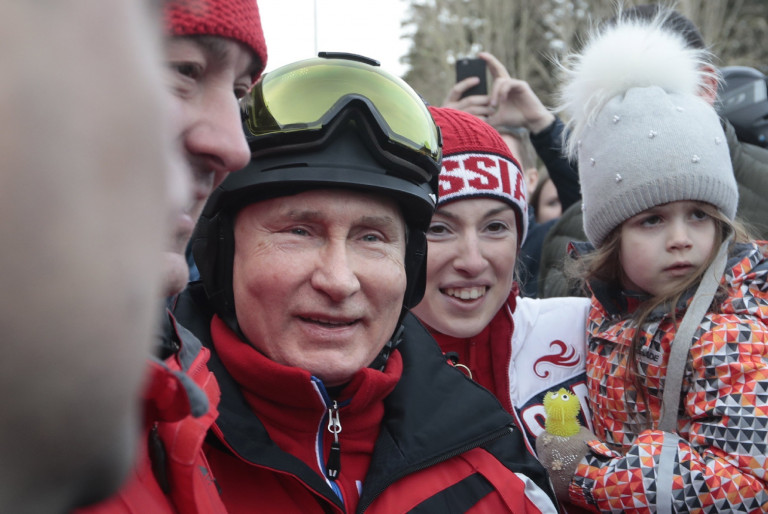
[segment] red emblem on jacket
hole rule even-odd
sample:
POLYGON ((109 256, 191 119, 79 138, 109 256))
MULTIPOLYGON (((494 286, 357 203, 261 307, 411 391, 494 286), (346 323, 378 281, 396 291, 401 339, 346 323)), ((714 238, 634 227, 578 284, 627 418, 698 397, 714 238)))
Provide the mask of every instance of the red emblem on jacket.
POLYGON ((548 363, 556 366, 569 367, 574 367, 578 365, 581 360, 574 348, 567 345, 562 341, 555 340, 550 343, 550 348, 555 348, 558 352, 540 358, 536 361, 533 368, 536 375, 541 378, 546 378, 550 375, 550 371, 546 370, 541 374, 538 370, 539 365, 548 363))

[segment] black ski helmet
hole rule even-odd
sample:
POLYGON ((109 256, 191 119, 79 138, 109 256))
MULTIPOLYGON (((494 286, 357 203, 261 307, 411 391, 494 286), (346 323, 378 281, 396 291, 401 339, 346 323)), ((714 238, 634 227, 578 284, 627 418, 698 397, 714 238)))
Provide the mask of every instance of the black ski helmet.
POLYGON ((765 75, 756 69, 743 66, 729 66, 720 69, 723 80, 721 84, 718 96, 718 109, 721 115, 725 116, 734 127, 739 140, 745 142, 768 148, 768 82, 765 75))
POLYGON ((265 74, 248 95, 244 113, 246 134, 252 154, 251 162, 243 169, 230 174, 208 199, 192 238, 191 247, 207 295, 214 309, 233 330, 240 333, 235 312, 232 276, 234 253, 234 220, 243 207, 259 201, 321 188, 343 188, 382 193, 398 202, 405 221, 407 236, 405 263, 407 282, 403 308, 411 308, 423 298, 426 278, 426 235, 436 203, 442 144, 439 131, 421 97, 402 80, 382 70, 376 61, 352 54, 320 53, 319 57, 290 64, 265 74))

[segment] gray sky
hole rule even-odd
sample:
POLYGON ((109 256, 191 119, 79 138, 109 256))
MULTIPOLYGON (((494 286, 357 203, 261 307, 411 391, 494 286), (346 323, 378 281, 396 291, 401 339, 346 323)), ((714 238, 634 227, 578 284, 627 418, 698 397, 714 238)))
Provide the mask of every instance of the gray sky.
POLYGON ((383 68, 399 76, 405 72, 405 68, 397 60, 408 51, 409 41, 401 39, 402 31, 400 24, 405 15, 408 4, 407 0, 258 0, 259 8, 269 54, 267 67, 268 71, 297 60, 315 56, 315 25, 314 6, 317 5, 317 51, 343 51, 361 54, 379 60, 383 68))

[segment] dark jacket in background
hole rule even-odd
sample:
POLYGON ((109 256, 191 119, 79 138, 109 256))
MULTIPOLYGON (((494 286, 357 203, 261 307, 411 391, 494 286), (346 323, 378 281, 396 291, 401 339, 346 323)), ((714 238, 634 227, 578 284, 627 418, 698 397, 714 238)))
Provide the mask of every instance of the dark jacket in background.
MULTIPOLYGON (((563 123, 554 123, 540 133, 535 135, 531 134, 530 139, 539 156, 542 160, 555 187, 562 207, 563 212, 575 203, 579 203, 581 198, 578 172, 569 162, 560 155, 560 142, 562 135, 563 123)), ((541 258, 544 240, 557 219, 541 223, 536 223, 534 210, 529 207, 529 225, 527 237, 520 250, 518 260, 520 295, 527 297, 537 297, 541 258)))

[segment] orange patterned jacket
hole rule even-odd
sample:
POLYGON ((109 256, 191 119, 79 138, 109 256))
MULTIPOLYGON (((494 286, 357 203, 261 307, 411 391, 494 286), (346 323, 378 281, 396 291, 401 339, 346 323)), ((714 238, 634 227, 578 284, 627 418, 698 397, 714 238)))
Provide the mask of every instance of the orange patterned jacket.
MULTIPOLYGON (((633 309, 627 300, 595 289, 588 324, 587 384, 596 435, 602 443, 593 442, 590 452, 580 463, 570 489, 571 501, 605 512, 768 512, 768 290, 768 241, 733 246, 723 279, 728 294, 718 312, 708 312, 698 328, 687 359, 680 401, 677 435, 657 429, 670 349, 677 325, 669 315, 659 315, 642 325, 642 348, 637 357, 644 395, 639 395, 627 377, 622 357, 636 330, 628 316, 633 309), (676 452, 673 476, 660 476, 658 463, 664 445, 676 452)), ((678 324, 693 293, 678 308, 678 324)))

